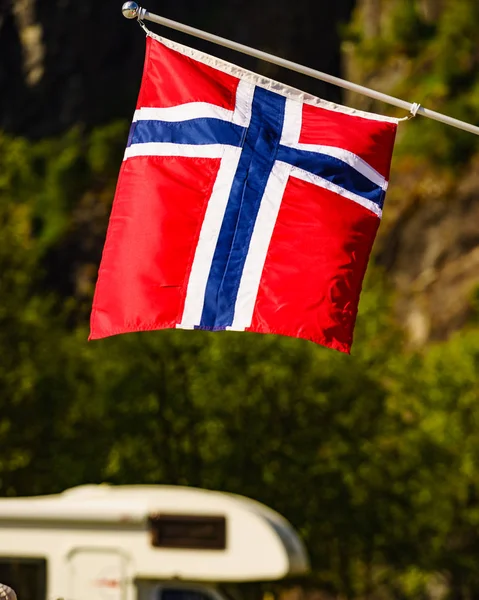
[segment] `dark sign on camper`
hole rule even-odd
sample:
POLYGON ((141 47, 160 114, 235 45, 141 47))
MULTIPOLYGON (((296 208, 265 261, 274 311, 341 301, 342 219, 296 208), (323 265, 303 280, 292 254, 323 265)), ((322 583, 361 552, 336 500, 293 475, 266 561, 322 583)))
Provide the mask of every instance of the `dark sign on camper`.
POLYGON ((226 520, 224 516, 209 516, 170 514, 150 515, 149 522, 153 547, 207 550, 226 550, 226 520))

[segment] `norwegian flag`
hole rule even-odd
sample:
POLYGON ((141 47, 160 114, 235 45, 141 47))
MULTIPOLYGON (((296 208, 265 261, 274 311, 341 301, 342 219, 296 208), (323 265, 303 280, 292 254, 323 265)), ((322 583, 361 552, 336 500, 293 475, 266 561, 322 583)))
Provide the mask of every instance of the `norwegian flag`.
POLYGON ((298 336, 349 354, 363 278, 381 216, 398 120, 333 105, 204 54, 149 34, 140 94, 117 187, 93 303, 90 340, 128 332, 170 328, 248 331, 298 336))

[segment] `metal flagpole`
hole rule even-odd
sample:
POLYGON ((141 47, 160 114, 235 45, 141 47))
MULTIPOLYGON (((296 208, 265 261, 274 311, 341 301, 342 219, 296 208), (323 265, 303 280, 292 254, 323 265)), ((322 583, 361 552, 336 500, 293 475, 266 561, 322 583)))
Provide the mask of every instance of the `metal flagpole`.
POLYGON ((414 116, 418 114, 474 134, 479 135, 479 127, 425 108, 415 103, 410 103, 394 97, 342 79, 276 56, 221 37, 177 22, 151 13, 134 2, 130 1, 124 3, 122 9, 123 15, 129 19, 147 20, 179 31, 254 57, 346 89, 392 105, 408 111, 414 116))

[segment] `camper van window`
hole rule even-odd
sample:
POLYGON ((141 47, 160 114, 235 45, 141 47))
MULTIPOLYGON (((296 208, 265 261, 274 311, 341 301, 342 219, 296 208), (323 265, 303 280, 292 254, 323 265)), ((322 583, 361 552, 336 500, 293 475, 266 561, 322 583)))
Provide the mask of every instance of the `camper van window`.
POLYGON ((45 559, 35 559, 4 557, 0 557, 0 582, 14 589, 21 600, 45 600, 46 596, 46 572, 47 564, 45 559))
POLYGON ((157 598, 156 600, 212 600, 212 597, 208 594, 198 590, 189 589, 185 588, 184 589, 176 588, 177 589, 169 588, 163 588, 161 592, 161 598, 157 598))
POLYGON ((224 550, 226 546, 226 520, 224 516, 206 516, 163 514, 159 515, 150 515, 149 524, 151 536, 151 542, 154 547, 194 549, 201 550, 224 550))

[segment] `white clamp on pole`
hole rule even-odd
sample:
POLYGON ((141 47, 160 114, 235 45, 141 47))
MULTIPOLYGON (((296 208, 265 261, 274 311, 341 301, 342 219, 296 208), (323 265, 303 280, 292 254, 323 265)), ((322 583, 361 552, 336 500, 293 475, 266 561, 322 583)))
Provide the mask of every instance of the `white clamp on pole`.
POLYGON ((410 110, 409 114, 402 118, 398 119, 400 121, 406 121, 416 117, 417 114, 421 107, 422 106, 418 103, 413 103, 410 110))
POLYGON ((122 11, 124 16, 129 19, 137 19, 141 22, 147 20, 196 37, 274 64, 351 91, 397 107, 406 110, 410 113, 409 118, 418 114, 479 136, 479 127, 425 108, 415 103, 410 103, 394 97, 316 70, 221 37, 148 12, 146 9, 140 7, 136 2, 128 1, 123 4, 122 11))

